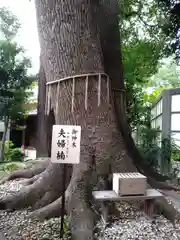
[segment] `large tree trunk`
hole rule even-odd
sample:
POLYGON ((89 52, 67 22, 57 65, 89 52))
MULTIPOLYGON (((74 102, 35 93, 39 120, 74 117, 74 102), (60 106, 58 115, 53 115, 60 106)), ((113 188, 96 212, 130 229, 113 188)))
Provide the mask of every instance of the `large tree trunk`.
POLYGON ((74 239, 92 239, 93 219, 93 215, 88 203, 90 184, 90 178, 89 174, 92 168, 92 151, 95 155, 96 161, 96 169, 99 178, 109 175, 109 164, 112 172, 121 171, 133 171, 135 169, 126 153, 122 140, 117 129, 112 101, 112 97, 107 84, 107 78, 102 76, 101 83, 101 90, 98 90, 99 73, 104 73, 104 68, 102 58, 102 53, 97 25, 93 18, 94 11, 96 11, 97 6, 89 1, 67 1, 60 5, 58 1, 47 1, 46 4, 38 0, 36 6, 41 47, 44 57, 43 62, 46 75, 48 82, 75 75, 93 73, 97 73, 97 76, 88 77, 88 88, 85 83, 87 77, 80 77, 76 79, 75 84, 74 108, 72 113, 72 98, 73 78, 60 82, 60 88, 58 98, 57 95, 58 84, 56 83, 49 86, 50 92, 51 108, 54 110, 56 118, 56 124, 76 124, 82 126, 81 163, 73 168, 73 174, 72 179, 73 183, 69 189, 70 193, 68 208, 71 224, 72 235, 74 239), (60 102, 57 110, 56 106, 56 101, 60 102), (100 95, 100 103, 98 106, 98 95, 100 95), (88 95, 87 101, 86 98, 86 90, 88 95), (107 98, 110 94, 110 99, 107 98))
MULTIPOLYGON (((120 58, 121 54, 120 50, 115 49, 117 42, 111 42, 109 37, 119 39, 117 9, 115 9, 117 2, 108 0, 97 1, 81 0, 67 0, 60 3, 58 0, 36 0, 36 6, 38 26, 41 49, 41 61, 46 79, 47 83, 54 82, 45 87, 48 94, 46 98, 46 114, 54 114, 56 124, 64 124, 81 125, 82 129, 81 144, 81 154, 80 163, 72 168, 68 166, 69 169, 66 181, 66 209, 70 217, 71 225, 72 238, 80 240, 93 239, 94 216, 90 202, 93 187, 107 188, 107 181, 112 172, 137 171, 127 153, 125 145, 127 143, 125 131, 119 132, 117 118, 121 114, 120 122, 126 127, 125 109, 124 102, 124 88, 120 58), (83 74, 94 74, 88 77, 83 75, 76 78, 72 76, 83 74), (70 78, 58 83, 53 81, 67 77, 70 78), (102 22, 107 20, 107 28, 102 28, 102 22), (114 45, 112 54, 108 49, 110 49, 109 43, 114 45), (106 73, 110 76, 110 84, 108 84, 108 76, 99 73, 106 73), (102 18, 106 12, 106 19, 102 18), (111 87, 115 91, 112 95, 111 87), (120 112, 116 111, 120 108, 120 112)), ((61 185, 62 173, 61 165, 50 163, 46 170, 38 175, 38 178, 20 191, 14 196, 8 196, 0 202, 0 207, 13 209, 34 204, 35 208, 43 207, 34 212, 31 216, 37 216, 41 218, 51 217, 60 213, 61 205, 62 183, 61 185)), ((128 127, 126 132, 129 134, 128 127)))
POLYGON ((47 117, 46 112, 46 98, 47 94, 46 89, 46 77, 42 61, 43 61, 43 57, 41 55, 40 60, 39 80, 38 84, 39 88, 38 95, 38 120, 37 137, 36 146, 37 154, 37 158, 41 157, 50 157, 51 153, 51 147, 52 131, 52 127, 55 123, 55 119, 53 111, 50 111, 49 115, 47 117))
MULTIPOLYGON (((94 167, 98 177, 92 180, 105 180, 109 177, 109 172, 128 171, 136 170, 126 152, 121 136, 118 132, 110 88, 107 76, 98 74, 105 72, 103 62, 103 58, 97 23, 93 17, 97 12, 97 5, 86 0, 82 1, 69 0, 61 4, 57 1, 45 1, 37 0, 36 5, 39 34, 42 54, 41 56, 47 82, 54 81, 61 78, 76 75, 94 73, 95 75, 88 78, 84 77, 76 78, 74 100, 72 98, 73 78, 60 82, 60 87, 58 92, 58 84, 52 84, 49 88, 50 92, 48 102, 50 102, 49 110, 53 109, 55 116, 56 124, 64 124, 81 125, 82 129, 81 144, 81 157, 80 164, 74 166, 71 181, 69 185, 67 194, 68 196, 67 210, 71 221, 71 227, 73 239, 93 239, 93 226, 94 222, 93 215, 89 202, 91 198, 92 188, 97 182, 91 183, 92 174, 94 167), (72 101, 74 104, 74 108, 72 112, 72 101), (95 157, 95 165, 92 164, 95 157), (57 109, 57 100, 59 104, 57 109)), ((18 193, 16 197, 10 197, 1 202, 1 207, 12 208, 17 208, 25 203, 24 198, 28 199, 28 204, 32 204, 36 202, 39 197, 41 199, 38 205, 42 206, 56 199, 61 195, 61 182, 60 184, 62 170, 60 165, 56 164, 50 164, 48 168, 43 172, 38 180, 18 193), (46 196, 49 191, 51 194, 51 198, 47 200, 46 196), (44 204, 44 197, 46 200, 44 204)), ((69 177, 66 181, 68 185, 69 177)))

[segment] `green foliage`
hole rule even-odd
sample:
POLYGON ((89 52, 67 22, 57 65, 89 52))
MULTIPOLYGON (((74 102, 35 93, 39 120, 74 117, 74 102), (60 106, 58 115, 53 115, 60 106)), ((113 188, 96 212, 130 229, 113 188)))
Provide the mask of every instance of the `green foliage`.
POLYGON ((145 107, 145 101, 144 97, 145 91, 144 86, 147 85, 148 81, 147 79, 155 73, 156 73, 159 59, 158 53, 159 53, 158 49, 155 50, 155 46, 150 41, 138 40, 134 40, 134 42, 125 45, 123 49, 124 76, 125 80, 125 86, 127 91, 126 94, 126 104, 127 108, 128 120, 132 128, 136 127, 137 123, 144 124, 144 117, 142 117, 142 113, 144 113, 145 107), (151 55, 154 49, 155 55, 151 55))
POLYGON ((176 0, 156 0, 160 9, 164 12, 166 19, 166 20, 162 25, 162 29, 165 34, 169 37, 169 48, 171 48, 176 55, 176 57, 178 60, 179 63, 180 55, 180 36, 179 32, 180 26, 180 2, 176 0))
POLYGON ((1 80, 0 85, 0 117, 3 121, 5 116, 10 118, 10 120, 14 120, 21 116, 25 113, 24 105, 28 98, 30 93, 27 90, 31 88, 33 80, 32 78, 28 78, 27 74, 27 70, 29 66, 29 60, 22 56, 23 51, 17 44, 4 41, 0 41, 0 76, 1 80), (21 54, 21 59, 20 57, 21 54))
POLYGON ((156 87, 158 88, 154 88, 154 90, 150 93, 148 93, 146 92, 143 97, 145 102, 148 104, 149 104, 150 108, 152 105, 152 104, 156 102, 158 97, 159 97, 163 90, 168 89, 165 87, 156 87))
MULTIPOLYGON (((123 44, 128 42, 133 42, 135 39, 140 40, 151 41, 155 47, 158 46, 161 57, 165 54, 170 54, 166 47, 169 45, 168 38, 164 32, 161 26, 163 26, 167 19, 166 14, 159 6, 158 1, 148 0, 121 0, 120 3, 120 9, 122 30, 123 44)), ((152 55, 155 54, 153 50, 152 55)))
MULTIPOLYGON (((155 102, 162 91, 171 88, 180 87, 180 67, 178 67, 175 61, 171 58, 161 61, 161 66, 158 70, 156 74, 149 78, 145 78, 144 83, 138 83, 137 79, 135 79, 135 76, 132 76, 132 80, 126 79, 127 97, 127 114, 128 120, 133 130, 137 128, 139 125, 150 126, 150 111, 151 105, 155 102), (132 82, 134 78, 134 83, 132 82), (151 90, 151 94, 150 91, 148 91, 151 90)), ((141 76, 145 76, 145 73, 141 76)), ((125 75, 126 77, 126 72, 125 75)))
MULTIPOLYGON (((12 141, 7 141, 5 142, 4 157, 4 162, 23 162, 24 158, 24 154, 20 151, 22 150, 18 148, 14 148, 14 145, 12 141)), ((0 144, 2 144, 1 142, 0 144)))
POLYGON ((158 164, 161 152, 161 149, 159 145, 160 143, 160 140, 158 145, 157 143, 158 141, 158 136, 159 132, 157 129, 153 129, 142 127, 138 132, 138 137, 139 141, 138 141, 137 145, 139 149, 143 155, 145 160, 145 164, 150 168, 151 168, 156 171, 159 167, 159 164, 158 164))
POLYGON ((172 160, 180 162, 180 148, 175 142, 175 140, 172 135, 171 142, 171 156, 172 160))
POLYGON ((173 0, 137 0, 139 1, 133 0, 124 0, 120 1, 121 7, 121 20, 123 24, 122 33, 123 31, 123 38, 130 39, 127 41, 131 41, 133 39, 132 35, 139 39, 151 39, 154 43, 158 41, 161 46, 161 52, 162 56, 166 56, 172 55, 172 53, 179 52, 180 43, 179 38, 178 32, 180 25, 180 5, 179 1, 173 0))
POLYGON ((21 151, 21 149, 17 148, 12 148, 14 149, 10 149, 9 154, 9 161, 16 162, 20 162, 18 161, 22 162, 23 161, 25 156, 21 151))
POLYGON ((128 121, 132 128, 132 130, 136 128, 137 124, 142 125, 146 125, 148 116, 144 116, 144 112, 149 111, 147 108, 150 104, 146 102, 144 97, 146 93, 146 89, 149 83, 151 76, 155 74, 158 70, 159 66, 159 60, 166 56, 169 56, 170 53, 166 51, 166 45, 168 45, 167 37, 159 26, 165 21, 165 16, 163 11, 159 11, 158 4, 154 1, 144 0, 146 1, 141 0, 137 1, 133 0, 124 0, 120 2, 121 28, 123 61, 124 67, 124 73, 126 92, 126 99, 127 113, 128 121))
POLYGON ((159 57, 159 51, 157 48, 155 51, 155 47, 150 41, 138 40, 139 41, 134 40, 134 42, 130 44, 126 44, 123 48, 123 53, 124 73, 126 92, 126 99, 127 113, 128 121, 133 129, 138 125, 136 124, 144 125, 146 121, 146 117, 144 117, 145 109, 147 109, 146 99, 144 99, 145 93, 145 88, 148 83, 148 79, 154 74, 156 73, 158 65, 159 57), (155 54, 152 53, 154 49, 155 54))
MULTIPOLYGON (((7 162, 9 161, 9 150, 13 148, 14 147, 14 143, 13 145, 12 141, 7 141, 5 142, 4 151, 4 161, 7 162)), ((0 147, 2 147, 2 142, 0 142, 0 147)))
POLYGON ((123 61, 124 65, 125 77, 126 82, 131 83, 146 83, 148 78, 153 74, 155 74, 157 70, 159 58, 159 49, 160 49, 158 45, 150 41, 134 39, 135 40, 128 44, 124 44, 123 51, 123 61))
POLYGON ((20 24, 18 18, 10 11, 6 8, 2 7, 4 8, 0 8, 0 29, 3 34, 3 37, 8 40, 12 40, 17 34, 18 31, 20 27, 20 24))
POLYGON ((165 175, 170 173, 171 171, 171 155, 172 149, 171 140, 167 138, 163 138, 161 141, 161 173, 165 175))
MULTIPOLYGON (((171 56, 174 51, 170 45, 173 36, 168 36, 164 30, 165 25, 169 24, 169 17, 163 7, 158 3, 165 0, 158 0, 154 1, 144 0, 124 0, 120 2, 121 32, 123 53, 124 73, 126 92, 126 101, 128 121, 133 130, 139 125, 147 125, 147 113, 144 117, 144 112, 150 111, 147 109, 161 90, 170 87, 175 87, 180 83, 177 79, 175 68, 177 63, 171 63, 160 68, 160 66, 165 64, 160 63, 160 60, 165 57, 171 56), (153 87, 155 91, 149 96, 147 102, 147 95, 146 91, 147 87, 153 87), (156 74, 159 68, 159 71, 157 75, 156 74), (154 76, 154 78, 150 77, 154 76)), ((166 1, 172 2, 171 0, 167 0, 166 1)))
POLYGON ((137 133, 138 137, 138 141, 136 143, 141 153, 143 154, 145 163, 149 168, 151 168, 156 171, 160 171, 162 174, 167 175, 167 173, 169 177, 174 178, 179 174, 180 170, 176 168, 171 168, 172 166, 172 160, 175 164, 176 161, 180 161, 180 147, 176 144, 175 144, 174 140, 171 140, 164 138, 161 140, 159 137, 159 131, 158 129, 154 129, 143 127, 138 129, 140 130, 137 133), (161 162, 161 165, 158 164, 161 162))
POLYGON ((17 164, 13 163, 9 163, 9 164, 4 165, 3 170, 6 172, 11 172, 19 169, 19 166, 17 164))
POLYGON ((4 8, 0 8, 0 28, 4 35, 4 40, 0 40, 0 77, 1 81, 0 82, 0 117, 4 122, 4 118, 7 117, 12 121, 20 116, 24 115, 26 110, 24 106, 28 98, 31 94, 30 90, 33 84, 34 78, 27 76, 27 71, 31 64, 29 59, 25 57, 24 53, 24 49, 15 42, 14 43, 13 39, 17 34, 20 27, 19 21, 16 16, 15 16, 8 10, 4 8))
POLYGON ((24 53, 24 49, 17 44, 13 39, 16 35, 19 28, 20 27, 18 19, 10 12, 6 9, 0 7, 0 27, 1 31, 4 35, 4 40, 0 40, 0 91, 0 120, 4 122, 5 128, 2 140, 1 149, 1 161, 3 161, 4 153, 4 144, 5 142, 7 129, 9 125, 9 122, 13 123, 24 116, 27 110, 25 106, 31 93, 31 89, 34 78, 28 77, 27 72, 28 69, 31 65, 29 59, 25 57, 24 53))
POLYGON ((151 86, 157 88, 175 88, 180 86, 180 67, 178 66, 177 65, 176 61, 172 58, 168 58, 170 59, 166 59, 166 61, 161 61, 161 67, 159 68, 157 73, 151 77, 149 83, 150 88, 151 86))
MULTIPOLYGON (((175 161, 176 161, 180 162, 180 149, 172 151, 171 156, 171 158, 175 161)), ((177 147, 178 147, 178 146, 177 145, 177 147)))
POLYGON ((65 216, 64 221, 63 227, 64 233, 65 234, 69 233, 70 225, 70 224, 69 220, 67 216, 65 216))
POLYGON ((23 56, 23 50, 15 43, 7 41, 0 41, 0 80, 1 78, 0 85, 0 120, 4 122, 5 129, 4 134, 2 139, 1 154, 1 161, 3 161, 4 151, 4 142, 6 138, 5 134, 11 120, 11 124, 15 122, 23 116, 26 112, 25 103, 27 102, 28 98, 31 93, 32 92, 28 91, 31 87, 34 79, 27 76, 27 70, 30 63, 28 59, 23 56))

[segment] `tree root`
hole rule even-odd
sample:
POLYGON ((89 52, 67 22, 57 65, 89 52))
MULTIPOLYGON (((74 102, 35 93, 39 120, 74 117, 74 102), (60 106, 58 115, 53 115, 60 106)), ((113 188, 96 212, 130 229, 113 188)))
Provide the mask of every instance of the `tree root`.
MULTIPOLYGON (((23 183, 27 186, 22 187, 19 191, 14 194, 11 194, 6 196, 1 199, 0 200, 0 209, 7 209, 12 210, 26 208, 24 207, 32 206, 36 208, 42 207, 54 201, 61 196, 63 190, 62 188, 61 179, 62 181, 61 175, 62 177, 63 170, 60 165, 50 163, 46 170, 30 179, 27 179, 30 181, 26 181, 23 183)), ((72 168, 72 167, 68 168, 66 182, 66 188, 69 184, 69 183, 72 171, 71 172, 72 168)))
POLYGON ((156 201, 156 209, 159 214, 161 214, 171 221, 174 225, 175 221, 175 220, 179 220, 180 218, 180 212, 172 205, 174 204, 169 203, 165 197, 156 201))
POLYGON ((11 173, 8 177, 4 178, 0 181, 0 184, 2 184, 6 182, 7 181, 13 180, 19 178, 31 178, 41 173, 45 170, 48 165, 49 160, 45 161, 41 161, 43 162, 41 163, 36 166, 29 169, 18 170, 11 173))
POLYGON ((95 220, 95 216, 89 203, 87 198, 86 191, 87 189, 83 187, 84 188, 78 189, 77 187, 76 191, 71 193, 70 199, 68 203, 68 215, 70 220, 71 234, 73 240, 80 240, 93 239, 93 232, 95 220))
MULTIPOLYGON (((92 191, 90 184, 92 181, 89 180, 92 178, 92 169, 94 168, 87 169, 83 172, 76 171, 79 169, 75 167, 74 173, 66 191, 65 194, 66 203, 65 201, 66 210, 70 219, 71 225, 72 239, 84 240, 89 239, 93 239, 94 219, 94 214, 90 206, 89 202, 92 191)), ((38 219, 41 221, 48 219, 52 217, 59 217, 61 214, 62 198, 60 197, 53 202, 39 209, 32 212, 28 217, 38 219)))
MULTIPOLYGON (((41 221, 47 219, 54 217, 59 217, 61 215, 62 197, 59 197, 59 198, 47 205, 43 207, 32 212, 29 216, 31 218, 35 218, 41 220, 41 221)), ((70 193, 70 191, 72 180, 68 187, 65 193, 65 203, 66 209, 67 211, 67 206, 69 201, 70 193)))
POLYGON ((18 182, 24 186, 32 185, 35 181, 37 181, 38 178, 40 178, 43 172, 39 174, 38 174, 33 177, 29 179, 27 179, 19 180, 18 182))
MULTIPOLYGON (((46 219, 57 217, 59 217, 61 214, 61 209, 62 199, 61 197, 59 198, 53 202, 39 209, 32 212, 29 216, 30 218, 34 218, 39 220, 42 221, 46 219)), ((68 200, 66 198, 66 205, 68 200)))
POLYGON ((147 176, 148 183, 152 186, 151 187, 158 189, 171 190, 178 191, 180 190, 180 186, 174 186, 174 185, 170 183, 157 181, 153 178, 149 176, 147 176))
POLYGON ((91 178, 95 172, 96 174, 96 169, 94 165, 95 164, 93 158, 89 157, 88 161, 86 163, 86 167, 82 166, 75 166, 73 170, 73 175, 71 181, 69 185, 69 199, 67 207, 67 211, 69 218, 70 222, 71 234, 73 240, 84 240, 89 239, 89 240, 93 239, 93 233, 95 221, 95 214, 91 207, 92 193, 93 187, 95 184, 96 180, 91 178))
POLYGON ((33 207, 34 209, 38 209, 48 205, 53 202, 58 198, 59 198, 60 194, 60 192, 58 191, 49 191, 47 192, 46 192, 42 198, 36 202, 36 203, 33 207))
POLYGON ((70 220, 71 234, 73 240, 84 240, 88 239, 90 240, 94 239, 93 235, 94 225, 94 214, 90 207, 86 202, 81 199, 78 204, 76 208, 72 209, 72 210, 69 215, 70 220))
POLYGON ((34 184, 32 185, 26 186, 22 188, 21 189, 20 191, 15 194, 11 194, 2 198, 0 201, 0 209, 6 209, 10 210, 21 209, 30 206, 34 204, 38 198, 41 198, 44 194, 45 193, 43 188, 38 189, 34 184))

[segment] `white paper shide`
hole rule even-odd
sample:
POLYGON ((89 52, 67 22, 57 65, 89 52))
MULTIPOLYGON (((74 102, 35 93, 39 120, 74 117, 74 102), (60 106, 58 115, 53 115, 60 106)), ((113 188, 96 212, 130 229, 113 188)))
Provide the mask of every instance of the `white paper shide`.
POLYGON ((65 125, 53 125, 52 140, 51 157, 51 161, 55 163, 63 163, 63 164, 67 163, 74 164, 78 164, 80 161, 80 151, 81 131, 81 127, 79 126, 65 125))

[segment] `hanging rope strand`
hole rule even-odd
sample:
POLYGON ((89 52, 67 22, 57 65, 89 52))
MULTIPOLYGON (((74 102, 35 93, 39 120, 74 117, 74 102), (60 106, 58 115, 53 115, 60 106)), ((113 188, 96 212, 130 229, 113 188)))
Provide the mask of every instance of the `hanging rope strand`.
POLYGON ((88 76, 86 76, 85 85, 85 110, 87 110, 88 106, 88 76))
POLYGON ((57 90, 56 97, 56 110, 55 111, 56 115, 56 119, 58 119, 59 111, 59 100, 58 102, 59 97, 60 87, 60 82, 58 82, 57 90))
POLYGON ((72 109, 71 110, 73 114, 74 109, 74 105, 75 91, 75 78, 73 77, 72 91, 72 109))
POLYGON ((107 74, 103 73, 90 73, 86 74, 83 74, 79 75, 69 76, 68 77, 59 79, 55 81, 49 82, 46 83, 47 90, 46 105, 47 114, 48 116, 51 109, 52 87, 53 84, 57 84, 56 97, 56 102, 52 107, 55 107, 55 111, 56 117, 58 116, 59 112, 59 101, 60 88, 60 84, 62 81, 71 80, 72 80, 72 87, 71 104, 71 109, 72 113, 74 112, 75 98, 75 90, 76 78, 85 78, 85 104, 84 102, 85 110, 89 109, 88 108, 88 96, 89 78, 92 77, 98 77, 98 83, 97 87, 98 89, 97 93, 98 101, 98 107, 100 106, 101 102, 101 91, 102 77, 105 77, 107 82, 106 86, 107 90, 107 103, 110 104, 110 94, 109 77, 107 74))
POLYGON ((100 106, 101 100, 101 74, 99 74, 98 77, 98 106, 100 106))

